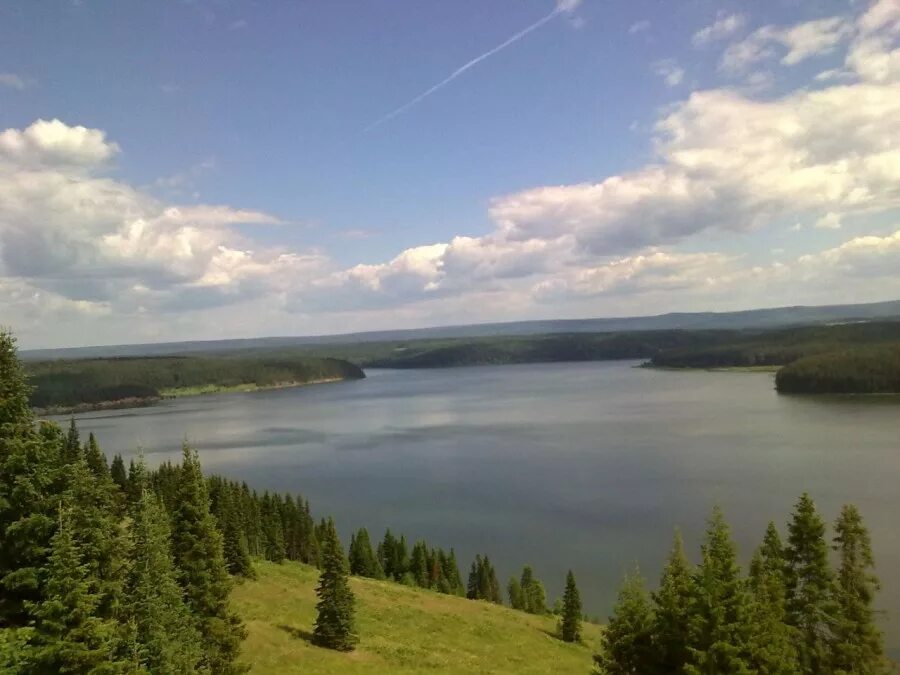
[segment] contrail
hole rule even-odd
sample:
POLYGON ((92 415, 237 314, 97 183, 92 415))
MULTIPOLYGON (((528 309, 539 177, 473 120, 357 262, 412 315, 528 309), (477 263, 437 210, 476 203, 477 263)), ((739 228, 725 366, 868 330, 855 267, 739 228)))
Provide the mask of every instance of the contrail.
POLYGON ((372 123, 364 129, 364 133, 369 132, 408 110, 447 85, 467 71, 479 63, 518 41, 539 28, 560 14, 569 12, 581 2, 577 0, 558 0, 557 5, 551 12, 533 24, 515 34, 497 46, 464 64, 444 79, 409 101, 372 123))

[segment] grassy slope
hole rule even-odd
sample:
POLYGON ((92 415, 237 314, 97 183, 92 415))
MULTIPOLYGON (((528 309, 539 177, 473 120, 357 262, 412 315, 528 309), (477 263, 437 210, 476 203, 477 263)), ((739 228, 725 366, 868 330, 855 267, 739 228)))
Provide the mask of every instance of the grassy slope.
POLYGON ((357 619, 361 640, 356 652, 344 654, 311 646, 307 638, 315 619, 315 587, 318 576, 316 569, 295 563, 261 563, 256 567, 260 578, 236 586, 233 595, 235 604, 246 623, 249 634, 243 649, 244 659, 253 666, 251 673, 303 673, 308 675, 347 673, 588 673, 591 669, 591 655, 599 640, 599 626, 585 624, 585 645, 566 644, 552 636, 555 626, 555 617, 539 617, 482 602, 476 602, 392 583, 356 578, 350 581, 357 598, 357 619))

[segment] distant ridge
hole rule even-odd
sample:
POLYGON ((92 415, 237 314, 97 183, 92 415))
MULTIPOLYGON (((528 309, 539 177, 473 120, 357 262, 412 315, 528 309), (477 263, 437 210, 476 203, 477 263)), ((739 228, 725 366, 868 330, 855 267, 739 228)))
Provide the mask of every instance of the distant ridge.
POLYGON ((900 319, 900 300, 874 303, 815 306, 797 306, 726 312, 669 313, 651 316, 615 318, 536 320, 366 332, 331 335, 192 341, 26 350, 21 351, 22 358, 28 360, 73 358, 151 356, 304 345, 319 345, 423 339, 505 336, 564 333, 607 332, 676 329, 765 329, 801 325, 892 319, 900 319))

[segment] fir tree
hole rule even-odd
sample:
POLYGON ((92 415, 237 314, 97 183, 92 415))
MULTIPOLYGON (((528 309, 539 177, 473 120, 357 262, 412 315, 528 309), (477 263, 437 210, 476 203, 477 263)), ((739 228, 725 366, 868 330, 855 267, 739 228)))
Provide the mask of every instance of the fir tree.
POLYGON ((567 574, 565 588, 563 598, 563 610, 560 622, 559 632, 563 641, 568 642, 579 642, 581 638, 582 606, 579 593, 576 584, 573 572, 570 569, 567 574))
POLYGON ((329 519, 323 532, 321 541, 322 569, 316 592, 318 598, 317 609, 318 613, 313 634, 313 641, 317 645, 341 651, 352 651, 358 640, 355 630, 355 599, 349 586, 347 564, 333 521, 329 519))
POLYGON ((127 471, 122 456, 118 453, 114 455, 110 468, 110 474, 113 481, 120 489, 124 493, 127 487, 127 471))
POLYGON ((755 554, 751 563, 749 580, 751 596, 751 609, 750 664, 753 671, 765 675, 792 675, 800 672, 796 646, 796 629, 786 624, 786 591, 784 573, 785 566, 783 549, 780 537, 774 523, 769 523, 762 545, 755 554))
POLYGON ((220 528, 223 540, 223 554, 228 572, 232 575, 247 578, 255 578, 256 575, 251 561, 246 537, 243 531, 241 518, 234 500, 240 496, 235 494, 229 486, 225 486, 220 496, 220 528))
POLYGON ((789 527, 788 545, 785 550, 787 590, 787 622, 799 630, 798 649, 801 668, 805 672, 824 672, 829 660, 829 637, 832 629, 835 611, 833 593, 833 574, 829 566, 824 522, 817 512, 813 500, 804 492, 796 506, 789 527))
POLYGON ((658 591, 652 594, 653 610, 653 648, 655 655, 655 668, 662 673, 676 673, 682 671, 690 656, 688 645, 690 641, 689 627, 694 589, 693 572, 685 554, 681 534, 676 531, 672 548, 662 574, 658 591))
POLYGON ((525 611, 532 614, 544 614, 547 612, 546 603, 546 594, 542 583, 534 576, 531 566, 524 566, 520 581, 520 585, 522 589, 525 611))
POLYGON ((90 433, 87 443, 84 448, 84 454, 88 467, 97 478, 103 480, 112 480, 106 457, 102 451, 93 433, 90 433))
POLYGON ((66 511, 61 511, 58 529, 52 540, 50 557, 43 573, 41 602, 29 602, 27 606, 35 620, 36 630, 30 658, 37 666, 37 672, 57 672, 92 673, 115 672, 116 626, 112 621, 98 617, 96 613, 102 599, 95 591, 96 585, 88 566, 84 563, 66 511))
POLYGON ((414 545, 410 561, 410 566, 409 570, 415 580, 417 586, 426 588, 429 587, 429 577, 428 554, 427 547, 424 541, 419 541, 414 545))
POLYGON ((690 629, 690 662, 684 671, 693 675, 719 673, 741 674, 750 672, 748 660, 750 628, 749 621, 749 596, 736 559, 736 551, 721 509, 716 507, 710 520, 702 550, 702 561, 695 574, 696 599, 692 606, 690 629))
POLYGON ((838 552, 840 562, 837 575, 837 598, 838 616, 835 626, 832 662, 832 667, 835 673, 876 673, 887 672, 884 654, 882 634, 875 624, 873 608, 874 597, 879 587, 878 578, 873 574, 874 563, 869 534, 856 507, 851 505, 845 505, 835 525, 834 549, 838 552))
POLYGON ((652 643, 653 615, 643 578, 636 571, 625 577, 610 619, 602 635, 598 652, 594 657, 599 673, 606 675, 647 675, 654 672, 656 661, 652 643))
POLYGON ((71 417, 70 422, 63 449, 62 458, 65 463, 70 463, 84 457, 81 446, 79 432, 74 417, 71 417))
POLYGON ((46 564, 50 549, 50 542, 56 528, 59 495, 63 488, 59 466, 64 439, 57 425, 45 423, 36 431, 28 399, 30 392, 25 373, 17 356, 15 339, 9 333, 0 331, 0 625, 23 626, 29 619, 23 603, 39 600, 40 569, 46 564))
POLYGON ((351 542, 349 550, 349 566, 351 574, 377 579, 384 578, 384 573, 372 548, 368 532, 365 528, 361 528, 356 534, 351 537, 351 542))
POLYGON ((158 496, 145 488, 132 514, 132 562, 127 583, 127 596, 129 601, 126 606, 125 619, 132 632, 126 656, 133 666, 155 673, 177 675, 194 671, 201 658, 200 639, 185 601, 183 591, 178 584, 170 547, 170 531, 167 516, 158 496))
POLYGON ((280 563, 284 560, 285 554, 283 528, 279 511, 276 503, 277 497, 273 498, 267 491, 262 498, 260 514, 262 527, 264 554, 265 559, 273 562, 280 563))
POLYGON ((172 515, 173 529, 173 553, 182 587, 200 633, 203 652, 203 665, 216 673, 241 672, 235 662, 245 633, 240 620, 229 606, 230 579, 224 561, 222 539, 210 510, 206 486, 196 454, 185 443, 181 469, 178 474, 177 497, 172 515))

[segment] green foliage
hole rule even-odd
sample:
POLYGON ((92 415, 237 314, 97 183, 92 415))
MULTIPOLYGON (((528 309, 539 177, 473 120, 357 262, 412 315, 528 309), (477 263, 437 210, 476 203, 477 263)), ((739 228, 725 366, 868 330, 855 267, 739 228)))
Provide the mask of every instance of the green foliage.
POLYGON ((507 593, 510 607, 514 609, 524 611, 525 607, 525 601, 520 582, 516 577, 510 577, 510 578, 507 584, 507 593))
POLYGON ((173 528, 173 551, 181 584, 201 637, 204 665, 215 672, 223 673, 236 672, 235 661, 245 632, 240 620, 230 608, 228 598, 231 586, 224 560, 222 538, 209 508, 209 499, 197 456, 185 443, 177 490, 177 498, 172 516, 173 528))
POLYGON ((4 433, 8 433, 9 425, 13 427, 21 427, 30 426, 33 420, 29 399, 31 388, 28 383, 26 373, 19 361, 15 337, 8 331, 0 330, 0 429, 4 429, 4 433))
POLYGON ((750 566, 749 585, 751 596, 751 624, 752 628, 749 647, 751 668, 762 675, 792 675, 800 672, 796 643, 797 631, 787 623, 785 568, 784 552, 780 537, 774 523, 769 523, 761 546, 754 555, 750 566))
POLYGON ((833 574, 829 565, 824 522, 817 512, 813 500, 805 492, 797 503, 789 527, 788 545, 785 550, 787 599, 787 622, 798 630, 798 649, 800 664, 804 672, 823 672, 829 661, 829 639, 833 626, 836 609, 833 596, 833 574))
MULTIPOLYGON (((356 366, 343 360, 312 357, 292 351, 282 351, 277 353, 262 353, 255 355, 223 355, 60 360, 29 362, 26 367, 35 391, 30 393, 30 404, 38 408, 49 409, 86 407, 118 402, 153 400, 165 395, 194 390, 198 394, 218 388, 266 387, 325 380, 362 378, 365 374, 356 366)), ((16 405, 21 406, 21 397, 16 405)))
POLYGON ((356 534, 351 536, 351 543, 349 549, 349 569, 351 574, 378 579, 384 578, 385 574, 372 547, 368 531, 362 527, 356 534))
POLYGON ((685 672, 694 675, 713 673, 750 673, 748 655, 751 630, 748 593, 736 559, 736 550, 720 507, 716 507, 709 522, 705 542, 702 548, 702 560, 695 573, 695 600, 692 606, 690 621, 689 663, 685 666, 685 672))
POLYGON ((577 642, 581 640, 582 626, 582 606, 579 592, 577 588, 573 572, 569 570, 567 574, 563 598, 563 609, 559 624, 559 633, 562 640, 566 642, 577 642))
POLYGON ((874 347, 858 346, 801 358, 780 369, 776 376, 776 387, 780 393, 900 393, 900 343, 874 347))
POLYGON ((170 675, 192 672, 198 665, 202 655, 200 651, 200 637, 195 627, 182 590, 177 581, 176 572, 170 548, 170 532, 167 515, 157 495, 144 488, 138 504, 133 508, 131 532, 132 546, 132 560, 127 583, 128 602, 124 614, 129 636, 125 656, 134 667, 142 668, 149 672, 170 675))
POLYGON ((653 611, 653 639, 654 667, 661 673, 680 672, 689 661, 690 628, 695 590, 692 568, 686 557, 680 532, 676 532, 672 548, 662 574, 658 591, 652 593, 653 611))
POLYGON ((474 600, 485 600, 502 605, 502 600, 499 583, 494 569, 487 556, 482 557, 479 553, 473 562, 470 571, 466 591, 466 598, 474 600))
POLYGON ((834 548, 838 553, 840 561, 837 576, 836 598, 838 609, 834 630, 831 666, 835 673, 875 673, 886 672, 882 635, 874 623, 873 601, 880 584, 873 572, 874 564, 869 534, 856 507, 848 505, 843 507, 835 526, 834 548))
POLYGON ((104 599, 97 591, 97 583, 73 534, 73 526, 69 519, 70 510, 61 511, 59 526, 51 541, 51 553, 42 574, 42 598, 40 602, 29 602, 27 606, 35 621, 36 632, 30 645, 28 661, 32 662, 38 672, 79 673, 115 672, 116 626, 113 621, 98 616, 100 606, 104 599))
POLYGON ((317 645, 340 651, 352 651, 359 639, 355 631, 355 598, 349 586, 347 564, 333 521, 329 518, 321 539, 322 567, 316 594, 318 598, 317 609, 317 617, 312 638, 317 645))
POLYGON ((646 675, 655 672, 657 661, 654 651, 653 640, 654 618, 644 580, 636 570, 634 573, 626 575, 607 625, 602 635, 598 652, 594 658, 599 673, 603 675, 646 675))
POLYGON ((547 613, 546 600, 546 595, 543 584, 534 576, 531 566, 525 566, 521 574, 520 583, 523 599, 523 610, 532 614, 543 614, 547 613))

